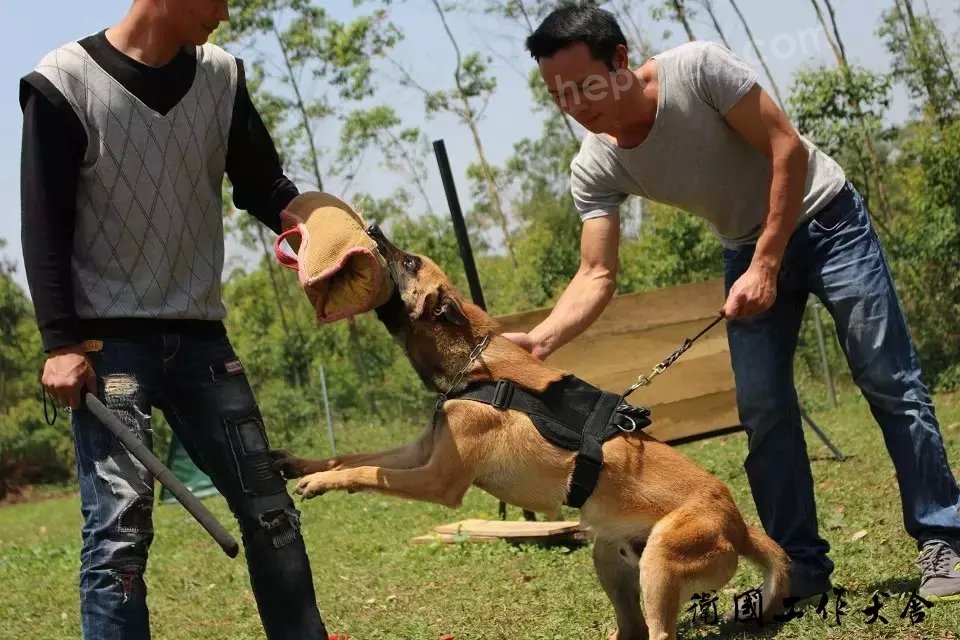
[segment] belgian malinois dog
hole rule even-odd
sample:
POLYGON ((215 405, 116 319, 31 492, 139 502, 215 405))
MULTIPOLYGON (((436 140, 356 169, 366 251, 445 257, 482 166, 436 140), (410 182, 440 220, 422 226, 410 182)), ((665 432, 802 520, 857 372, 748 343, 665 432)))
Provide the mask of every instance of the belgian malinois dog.
MULTIPOLYGON (((610 638, 621 640, 650 637, 659 640, 676 638, 680 610, 697 592, 718 590, 734 576, 740 555, 761 566, 765 577, 761 593, 764 620, 781 611, 789 589, 790 559, 783 550, 761 530, 745 522, 726 485, 675 449, 638 430, 608 439, 602 446, 604 464, 593 492, 580 509, 581 524, 593 534, 593 559, 598 580, 614 607, 617 625, 610 638)), ((456 509, 470 486, 476 486, 507 503, 534 512, 556 514, 566 498, 577 454, 548 443, 525 413, 452 397, 441 407, 413 443, 393 449, 318 460, 301 459, 281 451, 274 452, 275 465, 287 478, 301 478, 294 492, 309 499, 329 491, 374 491, 407 499, 434 502, 456 509)), ((427 257, 408 253, 391 244, 377 227, 367 229, 386 260, 396 288, 390 301, 376 309, 376 314, 402 348, 427 388, 445 395, 478 380, 507 380, 536 394, 569 374, 538 359, 497 333, 496 322, 480 308, 463 300, 442 270, 427 257)))

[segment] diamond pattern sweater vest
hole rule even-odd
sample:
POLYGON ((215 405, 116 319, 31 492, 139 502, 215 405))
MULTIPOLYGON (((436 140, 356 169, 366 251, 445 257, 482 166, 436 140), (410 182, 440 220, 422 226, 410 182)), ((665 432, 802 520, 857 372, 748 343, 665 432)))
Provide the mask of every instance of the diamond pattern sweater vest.
POLYGON ((196 48, 196 74, 188 93, 166 115, 150 110, 101 67, 74 41, 47 54, 36 68, 64 95, 84 126, 88 142, 79 177, 72 259, 75 306, 80 319, 135 318, 220 320, 226 315, 220 289, 224 249, 221 187, 225 169, 227 146, 238 76, 235 58, 212 43, 196 48))

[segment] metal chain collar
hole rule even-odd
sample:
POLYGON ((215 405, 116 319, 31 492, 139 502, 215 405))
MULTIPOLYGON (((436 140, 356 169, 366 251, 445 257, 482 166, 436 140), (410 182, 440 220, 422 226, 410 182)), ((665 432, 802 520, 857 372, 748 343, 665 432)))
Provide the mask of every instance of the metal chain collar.
POLYGON ((439 411, 444 403, 448 400, 448 394, 456 388, 472 365, 480 356, 491 340, 493 333, 491 332, 486 334, 482 340, 473 348, 466 363, 456 375, 446 391, 438 394, 435 410, 439 411))

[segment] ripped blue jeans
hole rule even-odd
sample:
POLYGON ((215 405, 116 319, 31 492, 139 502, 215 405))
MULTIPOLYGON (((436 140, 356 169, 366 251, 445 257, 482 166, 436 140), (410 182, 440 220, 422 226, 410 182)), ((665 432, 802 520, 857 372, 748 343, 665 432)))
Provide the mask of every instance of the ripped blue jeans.
MULTIPOLYGON (((263 420, 243 369, 225 335, 181 332, 133 338, 102 338, 103 347, 87 352, 98 378, 100 399, 152 449, 151 408, 160 409, 196 465, 207 474, 228 503, 240 526, 250 582, 267 639, 327 640, 328 636, 317 606, 310 565, 300 532, 299 517, 281 476, 270 468, 263 420)), ((80 580, 80 609, 83 638, 102 640, 138 640, 150 638, 145 569, 153 536, 152 511, 154 500, 154 478, 90 412, 82 409, 72 412, 83 522, 80 580)))

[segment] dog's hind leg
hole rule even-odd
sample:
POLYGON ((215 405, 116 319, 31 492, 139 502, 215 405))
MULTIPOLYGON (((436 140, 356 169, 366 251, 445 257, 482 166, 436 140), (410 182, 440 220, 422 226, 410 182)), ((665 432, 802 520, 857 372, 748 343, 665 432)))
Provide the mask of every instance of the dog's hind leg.
POLYGON ((610 636, 610 640, 639 640, 647 638, 647 628, 641 611, 640 582, 640 572, 638 564, 638 556, 630 542, 621 539, 597 537, 593 547, 593 560, 598 579, 614 608, 617 625, 617 631, 610 636))
POLYGON ((640 566, 643 577, 643 602, 651 640, 676 640, 681 605, 688 602, 695 593, 717 590, 732 578, 737 568, 738 554, 731 543, 716 524, 695 509, 682 507, 657 523, 652 531, 640 561, 640 566))

